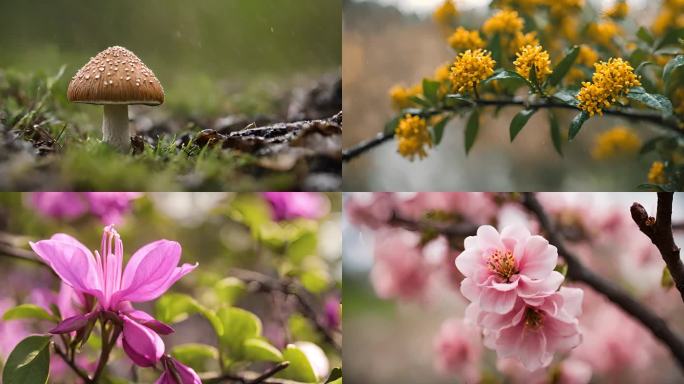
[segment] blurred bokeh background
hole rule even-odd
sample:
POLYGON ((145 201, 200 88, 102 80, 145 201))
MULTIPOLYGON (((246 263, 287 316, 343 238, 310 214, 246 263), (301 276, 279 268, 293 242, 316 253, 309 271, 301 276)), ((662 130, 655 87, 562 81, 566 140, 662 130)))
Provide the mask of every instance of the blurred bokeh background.
MULTIPOLYGON (((564 144, 564 158, 555 153, 550 137, 547 117, 541 113, 534 115, 514 143, 509 143, 509 123, 519 108, 505 108, 496 115, 491 107, 481 116, 479 137, 468 157, 463 148, 463 134, 466 118, 456 118, 447 126, 442 143, 423 160, 411 162, 396 153, 396 143, 392 140, 344 165, 344 190, 408 191, 465 190, 471 191, 556 190, 591 191, 596 190, 631 190, 645 181, 651 157, 638 158, 635 154, 609 159, 596 159, 591 155, 597 135, 619 125, 630 126, 631 122, 607 117, 592 119, 573 142, 564 144)), ((388 93, 393 84, 408 87, 432 75, 437 67, 454 59, 455 55, 447 43, 443 32, 432 20, 431 13, 443 2, 436 0, 345 0, 343 28, 343 103, 346 114, 344 141, 345 148, 376 135, 394 115, 388 93)), ((661 1, 628 1, 629 13, 626 20, 620 23, 629 37, 639 25, 650 25, 660 8, 661 1)), ((490 14, 489 1, 477 0, 455 1, 459 15, 459 24, 469 29, 478 29, 490 14)), ((632 124, 644 142, 657 131, 645 124, 632 124)), ((611 0, 585 0, 597 10, 604 10, 616 3, 611 0)), ((567 111, 558 111, 559 120, 566 127, 573 115, 567 111)), ((525 2, 508 2, 519 5, 525 2)))
MULTIPOLYGON (((273 113, 276 106, 272 104, 283 93, 295 84, 313 80, 325 73, 338 71, 341 58, 341 30, 334 25, 340 25, 341 0, 321 1, 312 0, 234 1, 210 0, 191 4, 181 0, 157 0, 142 2, 131 0, 112 2, 85 3, 74 0, 64 0, 36 3, 17 0, 0 2, 0 14, 5 16, 0 28, 0 69, 22 72, 41 71, 50 74, 56 73, 62 65, 66 65, 66 76, 60 81, 66 84, 74 73, 92 57, 109 46, 120 45, 132 50, 157 75, 167 94, 165 108, 199 115, 210 112, 273 113)), ((82 110, 96 109, 79 106, 82 110)))
MULTIPOLYGON (((0 288, 0 315, 17 304, 29 303, 41 305, 59 290, 60 280, 38 260, 28 246, 28 242, 46 239, 56 233, 68 233, 91 249, 99 248, 104 222, 115 223, 123 241, 125 262, 141 246, 163 238, 179 242, 182 247, 181 263, 200 263, 197 268, 174 285, 167 293, 166 307, 161 303, 165 296, 150 302, 136 304, 137 309, 143 310, 172 325, 176 332, 164 338, 168 354, 181 344, 198 343, 218 348, 219 344, 209 321, 195 310, 183 314, 186 298, 171 295, 186 294, 211 311, 230 305, 251 311, 261 319, 265 339, 278 348, 296 341, 308 341, 318 344, 326 353, 331 367, 340 367, 341 359, 338 348, 326 341, 311 317, 303 316, 294 298, 277 291, 261 292, 252 280, 253 276, 273 282, 293 282, 304 290, 300 292, 316 313, 315 320, 341 343, 340 310, 342 269, 341 260, 341 194, 278 195, 219 193, 162 193, 140 194, 122 198, 120 193, 108 193, 94 197, 78 193, 53 195, 22 193, 0 193, 0 279, 4 282, 0 288), (176 301, 174 309, 168 310, 169 300, 176 301), (76 209, 83 202, 87 209, 76 209)), ((0 325, 0 367, 16 344, 30 333, 45 333, 54 326, 50 323, 27 320, 1 320, 0 325)), ((109 365, 112 375, 131 383, 131 362, 118 348, 109 365)), ((72 383, 76 380, 55 356, 50 383, 72 383)), ((89 343, 82 349, 83 363, 96 360, 96 344, 89 343)), ((159 375, 151 370, 139 370, 140 382, 153 382, 159 375)), ((237 372, 244 370, 261 370, 269 364, 258 363, 231 367, 237 372)), ((215 372, 219 369, 216 361, 206 360, 197 372, 215 372)))
MULTIPOLYGON (((585 290, 583 313, 579 320, 585 340, 571 356, 584 362, 588 361, 591 381, 573 381, 559 374, 553 382, 554 365, 543 371, 549 374, 532 375, 512 364, 503 363, 497 366, 496 352, 482 347, 479 335, 473 343, 483 352, 481 357, 461 340, 473 335, 455 334, 451 350, 441 355, 436 346, 439 339, 449 344, 448 334, 439 335, 442 325, 453 319, 462 321, 468 301, 458 291, 463 277, 453 263, 459 252, 454 248, 449 250, 425 233, 421 239, 427 242, 424 248, 401 245, 403 231, 374 221, 394 207, 394 212, 404 212, 409 217, 427 215, 425 207, 439 198, 419 198, 410 193, 344 193, 342 230, 343 234, 345 361, 345 378, 351 382, 373 384, 450 383, 628 383, 651 382, 675 383, 681 381, 681 371, 667 350, 651 336, 649 332, 585 285, 567 282, 571 286, 579 286, 585 290), (466 379, 466 367, 481 379, 466 379), (380 266, 380 258, 387 260, 380 266)), ((640 202, 651 215, 656 209, 656 194, 638 193, 544 193, 538 195, 544 206, 567 233, 591 235, 588 241, 570 241, 570 245, 594 271, 609 279, 665 319, 675 332, 684 335, 682 298, 676 289, 665 290, 661 285, 663 262, 657 250, 631 220, 629 210, 632 202, 640 202)), ((492 208, 500 229, 503 223, 529 223, 528 218, 511 203, 492 208)), ((480 215, 490 209, 475 209, 471 207, 449 211, 429 211, 437 217, 480 215)), ((672 222, 684 222, 684 195, 675 194, 672 222)), ((472 201, 463 193, 454 193, 454 200, 472 201)), ((681 245, 684 241, 684 232, 678 231, 675 240, 681 245)))

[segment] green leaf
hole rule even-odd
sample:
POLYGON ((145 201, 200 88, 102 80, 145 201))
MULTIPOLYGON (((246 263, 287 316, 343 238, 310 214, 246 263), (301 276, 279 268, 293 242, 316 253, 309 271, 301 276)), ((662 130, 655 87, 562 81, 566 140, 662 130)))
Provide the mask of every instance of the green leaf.
POLYGON ((684 28, 679 28, 677 29, 672 29, 656 43, 655 49, 659 49, 667 45, 673 44, 677 44, 680 39, 684 39, 684 28))
POLYGON ((63 75, 65 71, 66 67, 66 65, 62 65, 58 71, 54 76, 48 78, 46 82, 47 88, 49 90, 51 90, 54 85, 63 75))
POLYGON ((401 118, 401 116, 396 116, 385 124, 385 126, 383 130, 384 133, 389 134, 394 134, 401 118))
POLYGON ((317 233, 312 231, 306 231, 288 245, 286 255, 290 262, 298 266, 306 258, 317 254, 318 242, 317 233))
POLYGON ((245 359, 252 361, 266 361, 279 362, 283 361, 283 354, 275 347, 266 341, 260 338, 250 338, 244 341, 245 359))
POLYGON ((571 123, 569 131, 569 140, 573 140, 579 132, 582 126, 588 119, 590 115, 586 111, 582 111, 574 117, 571 123))
POLYGON ((679 76, 675 75, 681 74, 681 70, 684 66, 684 55, 679 55, 670 60, 665 66, 663 70, 663 76, 662 76, 665 86, 666 91, 669 91, 673 87, 679 83, 679 76))
POLYGON ((158 320, 167 323, 177 323, 185 320, 191 315, 196 314, 200 314, 209 320, 219 338, 223 332, 223 327, 221 322, 217 317, 215 312, 204 307, 193 298, 185 294, 173 293, 169 293, 161 297, 155 304, 155 313, 158 320))
POLYGON ((450 121, 451 117, 452 116, 445 116, 445 117, 438 122, 438 123, 433 126, 433 141, 434 145, 439 145, 441 142, 446 124, 450 121))
POLYGON ((650 191, 663 192, 666 190, 660 185, 648 183, 643 183, 638 185, 636 188, 639 191, 650 191))
POLYGON ((331 280, 329 274, 325 270, 321 269, 311 269, 301 273, 300 278, 301 284, 310 292, 316 294, 321 293, 328 289, 331 280))
POLYGON ((654 44, 655 41, 653 37, 647 29, 643 26, 641 26, 637 32, 636 35, 637 37, 648 45, 650 46, 654 44))
POLYGON ((554 271, 556 271, 560 273, 564 276, 567 276, 568 266, 567 264, 557 264, 555 268, 554 267, 554 271))
POLYGON ((432 107, 432 103, 428 100, 424 98, 421 96, 410 96, 409 99, 410 101, 423 107, 428 108, 432 107))
POLYGON ((228 356, 232 359, 237 361, 245 359, 245 340, 261 336, 262 328, 261 320, 254 314, 241 308, 231 307, 218 309, 217 317, 221 320, 224 330, 223 335, 219 338, 221 346, 227 348, 228 356))
POLYGON ((477 137, 479 130, 479 109, 474 109, 469 118, 466 124, 466 127, 464 132, 465 138, 464 142, 466 155, 469 153, 473 146, 477 137))
POLYGON ((565 75, 566 75, 574 63, 579 54, 580 48, 576 45, 567 50, 565 55, 556 66, 553 71, 548 80, 548 85, 554 86, 560 83, 565 75))
POLYGON ((561 90, 552 95, 552 98, 564 104, 573 106, 577 107, 579 105, 579 101, 577 99, 577 93, 569 90, 561 90))
POLYGON ((668 138, 664 137, 655 137, 645 142, 642 146, 640 150, 640 154, 643 155, 653 151, 657 148, 658 144, 663 141, 668 140, 668 138))
POLYGON ((514 80, 523 82, 528 85, 531 89, 535 89, 534 88, 533 84, 516 72, 508 70, 503 69, 496 72, 484 81, 485 84, 490 82, 494 80, 514 80))
POLYGON ((433 105, 438 103, 438 91, 441 84, 438 82, 427 79, 423 79, 423 93, 426 99, 433 105))
POLYGON ((59 319, 46 311, 45 309, 39 306, 31 304, 22 304, 6 311, 3 316, 3 320, 30 319, 46 320, 54 322, 59 322, 59 319))
POLYGON ((277 375, 283 378, 306 383, 316 383, 318 381, 312 366, 305 354, 297 347, 290 343, 283 352, 283 356, 284 360, 289 361, 290 365, 277 375))
POLYGON ((512 120, 510 126, 510 137, 511 143, 522 129, 528 121, 532 115, 536 112, 536 109, 525 109, 516 114, 512 120))
POLYGON ((49 375, 50 357, 49 347, 51 336, 29 336, 19 343, 10 354, 5 364, 2 376, 2 380, 4 384, 43 384, 47 383, 49 375))
POLYGON ((653 109, 658 110, 662 112, 667 116, 671 115, 673 109, 671 101, 666 97, 662 95, 658 94, 652 94, 647 92, 641 87, 633 87, 627 94, 627 98, 633 101, 639 102, 653 109))
POLYGON ((218 350, 214 347, 209 345, 196 343, 188 343, 175 346, 171 349, 171 355, 182 363, 192 368, 198 372, 204 372, 208 370, 208 363, 218 359, 219 355, 218 350))
POLYGON ((667 290, 668 289, 672 288, 675 284, 671 274, 667 265, 665 265, 662 272, 661 279, 661 286, 667 290))
POLYGON ((550 134, 554 148, 560 156, 563 156, 562 147, 562 138, 559 124, 557 118, 555 114, 552 110, 549 110, 548 116, 549 118, 550 134))
POLYGON ((237 300, 240 297, 246 292, 246 284, 241 280, 235 277, 227 277, 215 283, 214 290, 220 303, 227 305, 233 305, 237 300))
POLYGON ((447 101, 457 101, 471 106, 475 106, 477 104, 472 100, 459 94, 447 94, 446 97, 447 101))
POLYGON ((336 368, 333 368, 330 374, 327 379, 326 378, 325 384, 334 383, 338 381, 338 379, 341 384, 342 374, 342 369, 338 367, 334 367, 336 368))
POLYGON ((502 59, 501 38, 499 33, 496 33, 488 43, 487 48, 492 54, 492 58, 498 63, 501 63, 502 59))

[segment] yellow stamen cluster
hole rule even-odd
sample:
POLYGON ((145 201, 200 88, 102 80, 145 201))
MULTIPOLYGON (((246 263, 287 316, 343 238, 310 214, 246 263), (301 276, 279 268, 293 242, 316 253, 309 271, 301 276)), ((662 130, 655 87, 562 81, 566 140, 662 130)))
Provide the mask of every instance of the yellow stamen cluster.
POLYGON ((432 139, 427 126, 426 120, 418 116, 406 115, 399 123, 395 132, 395 137, 397 140, 399 154, 413 161, 416 155, 421 159, 427 156, 427 149, 432 147, 432 139))
POLYGON ((611 7, 606 10, 604 14, 607 17, 620 20, 625 18, 629 12, 629 8, 626 2, 618 2, 611 7))
POLYGON ((445 0, 443 4, 436 9, 433 14, 433 20, 438 24, 442 26, 449 26, 453 24, 458 16, 458 12, 454 3, 453 0, 445 0))
POLYGON ((648 173, 648 179, 649 183, 658 184, 665 184, 667 180, 665 174, 665 164, 660 161, 654 161, 648 173))
POLYGON ((530 45, 524 47, 516 54, 517 58, 514 62, 516 72, 530 81, 530 72, 532 67, 534 66, 537 79, 541 82, 547 75, 552 73, 550 67, 551 63, 549 58, 549 54, 539 45, 534 46, 530 45))
POLYGON ((391 88, 389 92, 393 107, 396 109, 401 109, 406 108, 412 105, 410 97, 419 95, 423 93, 422 86, 421 84, 417 84, 409 88, 398 85, 396 85, 391 88))
POLYGON ((468 50, 460 54, 451 68, 450 79, 455 88, 460 94, 472 90, 483 80, 489 77, 493 74, 496 62, 491 58, 491 52, 480 49, 468 50))
POLYGON ((616 101, 617 97, 623 96, 628 92, 630 88, 641 85, 630 64, 620 58, 612 58, 607 62, 601 62, 594 65, 596 69, 592 77, 592 82, 583 82, 577 97, 579 101, 579 108, 587 112, 592 116, 597 113, 601 115, 604 108, 610 107, 611 103, 616 101))
POLYGON ((516 11, 503 9, 499 11, 484 22, 482 29, 486 34, 491 35, 498 33, 504 33, 512 35, 522 31, 524 23, 523 19, 518 14, 516 11))
POLYGON ((617 126, 597 136, 594 147, 592 151, 592 155, 595 159, 602 160, 626 154, 634 154, 641 148, 641 140, 633 131, 626 127, 622 126, 617 126))
POLYGON ((451 47, 456 50, 467 49, 471 49, 471 50, 485 47, 485 42, 480 36, 479 32, 475 30, 470 31, 462 27, 458 27, 454 32, 448 39, 448 42, 451 47))

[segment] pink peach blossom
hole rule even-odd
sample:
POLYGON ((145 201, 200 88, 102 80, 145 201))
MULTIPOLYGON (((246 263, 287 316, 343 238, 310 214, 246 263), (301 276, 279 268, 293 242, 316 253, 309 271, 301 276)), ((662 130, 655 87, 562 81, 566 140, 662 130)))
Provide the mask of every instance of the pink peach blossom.
POLYGON ((558 256, 556 248, 541 236, 534 236, 523 226, 511 226, 504 228, 500 234, 491 226, 485 225, 478 228, 477 235, 466 238, 464 243, 465 249, 456 259, 456 266, 465 277, 461 285, 461 293, 472 302, 477 302, 482 311, 503 314, 510 312, 519 296, 531 301, 534 297, 548 295, 556 291, 564 279, 563 275, 554 270, 558 256))
POLYGON ((345 203, 345 212, 351 223, 360 226, 365 226, 372 229, 377 229, 386 224, 390 218, 394 209, 395 203, 394 194, 387 192, 379 192, 375 193, 365 192, 358 192, 349 195, 345 203))
POLYGON ((479 363, 482 356, 482 343, 480 339, 480 330, 473 326, 464 323, 463 319, 453 318, 444 322, 441 327, 433 342, 433 346, 436 356, 435 364, 437 369, 444 374, 453 374, 461 378, 466 382, 478 382, 480 378, 479 369, 479 363))
POLYGON ((577 318, 582 312, 583 291, 578 288, 561 287, 559 291, 544 297, 536 297, 530 301, 520 298, 516 300, 514 308, 510 312, 503 314, 482 311, 478 308, 477 303, 471 303, 466 310, 467 319, 483 328, 485 346, 495 350, 500 358, 517 358, 528 370, 532 371, 548 366, 551 362, 555 352, 562 352, 569 351, 580 343, 582 339, 577 318))

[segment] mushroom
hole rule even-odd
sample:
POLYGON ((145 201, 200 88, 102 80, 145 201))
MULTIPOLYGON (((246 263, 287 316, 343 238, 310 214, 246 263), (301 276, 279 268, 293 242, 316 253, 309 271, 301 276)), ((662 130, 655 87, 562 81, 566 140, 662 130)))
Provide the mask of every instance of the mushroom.
POLYGON ((154 106, 162 104, 164 100, 164 92, 160 83, 152 71, 133 53, 125 48, 118 46, 114 46, 106 49, 95 56, 76 73, 69 84, 67 94, 69 101, 73 102, 104 105, 104 114, 102 126, 103 136, 103 141, 122 151, 128 151, 131 145, 128 121, 128 105, 139 104, 154 106))

